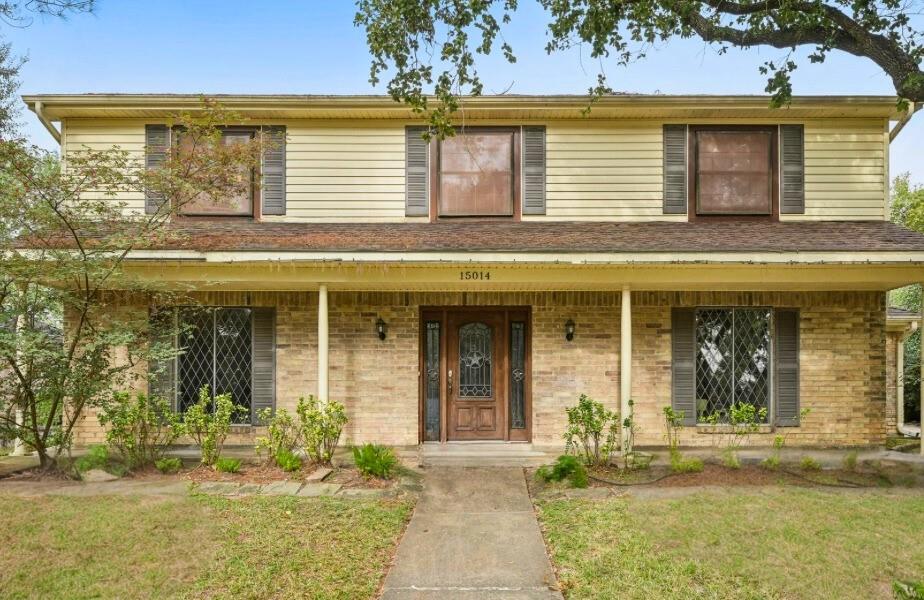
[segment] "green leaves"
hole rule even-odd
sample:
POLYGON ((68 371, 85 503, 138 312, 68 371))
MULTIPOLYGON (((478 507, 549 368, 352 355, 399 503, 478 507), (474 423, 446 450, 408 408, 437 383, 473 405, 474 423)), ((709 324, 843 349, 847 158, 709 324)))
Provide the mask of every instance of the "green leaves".
POLYGON ((600 403, 593 400, 586 395, 582 394, 577 405, 566 409, 568 420, 568 426, 563 436, 566 442, 566 450, 570 453, 581 454, 586 464, 608 464, 612 454, 618 450, 620 421, 616 413, 607 409, 600 403))
POLYGON ((300 398, 296 409, 300 422, 302 438, 306 452, 312 461, 319 464, 329 464, 338 443, 343 427, 347 422, 344 405, 334 401, 322 401, 312 396, 300 398))
POLYGON ((234 404, 230 394, 220 394, 212 398, 208 386, 203 386, 199 392, 199 398, 197 402, 188 408, 184 414, 184 421, 186 430, 200 448, 202 465, 214 466, 220 458, 225 440, 229 432, 234 416, 240 414, 247 415, 247 408, 234 404))

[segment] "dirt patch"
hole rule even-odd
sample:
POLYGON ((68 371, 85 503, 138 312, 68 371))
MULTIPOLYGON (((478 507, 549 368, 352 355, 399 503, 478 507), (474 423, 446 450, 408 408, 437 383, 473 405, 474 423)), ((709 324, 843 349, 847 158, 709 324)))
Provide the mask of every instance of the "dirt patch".
POLYGON ((344 488, 388 489, 395 485, 396 479, 386 480, 375 478, 365 478, 357 469, 348 467, 337 467, 324 481, 330 483, 338 483, 344 488))

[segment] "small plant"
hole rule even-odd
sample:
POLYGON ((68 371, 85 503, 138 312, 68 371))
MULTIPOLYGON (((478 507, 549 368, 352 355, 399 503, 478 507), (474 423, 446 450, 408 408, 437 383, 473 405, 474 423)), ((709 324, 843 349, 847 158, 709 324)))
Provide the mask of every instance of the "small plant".
POLYGON ((820 463, 814 458, 809 456, 806 456, 801 459, 800 464, 800 468, 805 471, 817 471, 821 469, 820 463))
POLYGON ((752 403, 740 402, 731 405, 727 412, 714 412, 707 416, 706 420, 712 427, 713 433, 716 433, 720 424, 729 428, 728 434, 723 436, 725 444, 722 450, 722 461, 728 468, 740 468, 740 460, 737 452, 752 434, 757 432, 766 421, 767 413, 767 407, 758 408, 752 403))
POLYGON ((155 461, 155 466, 162 474, 169 474, 178 472, 183 468, 183 463, 181 459, 176 457, 165 457, 155 461))
POLYGON ((593 400, 586 395, 582 393, 577 405, 566 409, 568 420, 568 426, 563 436, 566 442, 566 452, 581 455, 586 465, 598 465, 609 464, 613 452, 617 450, 620 422, 615 412, 608 410, 600 403, 593 400))
POLYGON ((257 438, 255 448, 258 454, 267 451, 269 461, 277 460, 280 453, 286 452, 290 454, 301 444, 301 429, 293 416, 284 409, 279 409, 275 412, 270 408, 265 408, 258 415, 260 423, 268 428, 268 436, 257 438))
POLYGON ((676 411, 670 406, 665 406, 663 409, 666 427, 671 469, 673 473, 688 473, 701 472, 704 467, 702 460, 695 458, 684 458, 679 449, 680 432, 684 426, 684 413, 681 411, 676 411))
POLYGON ((215 469, 220 472, 233 474, 239 472, 241 467, 241 460, 233 458, 222 458, 218 457, 214 464, 215 469))
POLYGON ((152 464, 162 457, 168 446, 174 442, 185 430, 179 415, 173 411, 168 400, 140 393, 133 397, 127 392, 116 392, 110 400, 103 405, 99 417, 100 424, 107 427, 106 440, 110 447, 116 450, 123 459, 128 469, 132 470, 152 464))
POLYGON ((843 466, 846 471, 851 472, 856 471, 858 460, 858 452, 855 450, 851 450, 844 456, 843 461, 843 466))
POLYGON ((234 404, 230 394, 220 394, 211 399, 208 386, 203 386, 199 392, 199 398, 197 402, 188 408, 184 416, 185 425, 189 434, 200 448, 202 465, 213 466, 220 457, 226 439, 234 416, 238 414, 246 414, 246 408, 234 404))
POLYGON ((774 438, 771 454, 762 461, 761 465, 771 470, 774 470, 778 469, 782 461, 781 453, 785 443, 785 436, 777 434, 774 438))
POLYGON ((767 457, 761 461, 761 466, 769 470, 775 470, 779 469, 781 463, 780 458, 774 455, 772 455, 767 457))
POLYGON ((284 449, 278 451, 275 455, 275 462, 283 471, 290 472, 294 472, 300 470, 302 466, 302 459, 290 450, 284 449))
POLYGON ((367 477, 375 477, 383 479, 390 479, 399 462, 394 453, 390 448, 376 444, 368 443, 361 446, 353 446, 352 451, 355 464, 360 473, 367 477))
POLYGON ((586 488, 588 484, 588 476, 586 468, 578 457, 566 454, 560 455, 552 465, 545 465, 539 468, 536 473, 536 477, 546 482, 559 481, 568 480, 571 487, 580 488, 586 488))
POLYGON ((893 581, 892 586, 893 596, 896 600, 924 600, 924 582, 904 581, 893 581))
POLYGON ((343 427, 347 422, 344 405, 333 401, 322 402, 313 396, 307 398, 300 398, 296 410, 300 421, 301 435, 308 457, 317 464, 330 464, 332 458, 340 437, 343 427))
POLYGON ((733 469, 740 469, 741 463, 738 453, 730 448, 725 448, 722 452, 722 463, 726 468, 733 469))
POLYGON ((74 465, 78 473, 82 474, 90 470, 97 469, 106 469, 109 465, 109 451, 106 445, 94 445, 89 447, 86 454, 77 458, 74 465))
POLYGON ((704 468, 704 464, 702 460, 694 457, 690 458, 684 458, 679 452, 671 456, 670 461, 671 471, 678 474, 683 473, 693 473, 702 472, 704 468))

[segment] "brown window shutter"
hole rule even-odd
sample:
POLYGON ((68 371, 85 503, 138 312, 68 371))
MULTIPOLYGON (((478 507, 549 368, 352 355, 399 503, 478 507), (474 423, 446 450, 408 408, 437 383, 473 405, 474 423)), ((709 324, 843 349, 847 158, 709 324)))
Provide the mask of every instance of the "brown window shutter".
POLYGON ((800 318, 799 311, 795 309, 779 309, 774 311, 775 327, 774 350, 775 372, 775 401, 776 424, 780 426, 798 426, 800 418, 799 375, 799 328, 800 318))
MULTIPOLYGON (((176 357, 164 360, 152 361, 148 366, 148 392, 149 396, 162 398, 168 400, 171 406, 175 407, 176 391, 176 357)), ((167 345, 176 348, 176 340, 174 336, 175 328, 176 310, 167 308, 153 309, 149 312, 149 320, 152 343, 167 345)))
POLYGON ((804 201, 804 125, 780 125, 781 149, 781 181, 780 210, 781 214, 804 214, 805 210, 804 201))
POLYGON ((262 215, 286 215, 286 126, 268 126, 263 128, 263 132, 269 145, 263 152, 262 161, 262 185, 261 189, 262 197, 262 215))
POLYGON ((406 127, 406 216, 429 216, 429 143, 421 137, 427 131, 426 127, 418 126, 406 127))
POLYGON ((672 407, 675 411, 683 414, 683 425, 693 426, 697 424, 695 382, 695 338, 694 334, 695 324, 695 312, 693 308, 673 308, 671 313, 672 323, 672 407))
POLYGON ((523 194, 522 215, 544 215, 546 211, 546 128, 542 126, 524 126, 523 131, 523 194))
MULTIPOLYGON (((161 169, 166 161, 166 157, 169 150, 171 133, 166 124, 147 124, 145 128, 145 169, 161 169)), ((145 214, 156 214, 165 201, 163 195, 152 190, 146 190, 145 197, 145 214)))
POLYGON ((663 214, 687 214, 687 125, 663 125, 663 214))
POLYGON ((252 422, 257 425, 259 412, 266 408, 275 408, 275 309, 271 308, 260 307, 252 309, 252 411, 252 422))

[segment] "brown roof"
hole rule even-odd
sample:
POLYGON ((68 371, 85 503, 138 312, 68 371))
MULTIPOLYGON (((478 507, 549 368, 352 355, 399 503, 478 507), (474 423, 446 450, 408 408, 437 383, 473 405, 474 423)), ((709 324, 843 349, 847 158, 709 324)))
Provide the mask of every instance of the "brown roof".
POLYGON ((181 222, 172 226, 182 237, 159 249, 177 249, 235 251, 277 250, 281 251, 410 252, 463 251, 587 253, 676 252, 878 252, 924 251, 924 236, 885 221, 841 222, 766 222, 748 221, 615 223, 611 222, 550 222, 452 221, 432 223, 362 223, 340 224, 310 223, 258 223, 246 221, 181 222))

